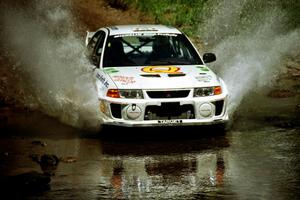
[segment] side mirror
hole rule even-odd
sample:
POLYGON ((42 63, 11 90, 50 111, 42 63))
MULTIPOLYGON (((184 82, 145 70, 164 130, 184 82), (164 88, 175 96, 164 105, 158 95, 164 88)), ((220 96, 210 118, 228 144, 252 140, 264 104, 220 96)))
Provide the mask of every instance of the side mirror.
POLYGON ((216 55, 213 53, 204 53, 203 58, 204 63, 209 63, 215 61, 216 61, 216 55))
POLYGON ((89 58, 90 63, 97 67, 98 67, 98 65, 99 61, 97 56, 93 55, 92 54, 89 58))
POLYGON ((98 67, 99 59, 100 58, 96 58, 98 57, 92 54, 91 54, 87 49, 84 53, 85 58, 89 61, 89 63, 97 67, 98 67))

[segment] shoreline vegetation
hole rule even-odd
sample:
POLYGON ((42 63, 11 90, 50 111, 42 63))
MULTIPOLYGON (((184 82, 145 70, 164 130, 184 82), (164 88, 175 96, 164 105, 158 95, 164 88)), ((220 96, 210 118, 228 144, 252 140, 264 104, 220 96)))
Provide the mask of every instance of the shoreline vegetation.
MULTIPOLYGON (((197 36, 202 26, 205 26, 206 20, 210 18, 213 15, 219 12, 218 8, 223 8, 224 5, 222 1, 194 0, 166 0, 162 1, 158 0, 106 0, 110 6, 124 11, 129 9, 130 7, 134 7, 143 13, 153 18, 154 22, 174 26, 182 30, 190 36, 197 36)), ((228 3, 234 10, 237 5, 241 7, 235 15, 238 18, 236 26, 241 30, 248 28, 250 24, 257 20, 252 17, 258 13, 263 13, 275 7, 279 12, 284 12, 284 19, 286 31, 300 27, 300 17, 299 13, 300 7, 300 1, 288 0, 284 1, 278 0, 269 0, 265 1, 255 0, 249 0, 242 2, 233 0, 233 1, 228 3)), ((238 30, 234 30, 235 34, 238 30)))

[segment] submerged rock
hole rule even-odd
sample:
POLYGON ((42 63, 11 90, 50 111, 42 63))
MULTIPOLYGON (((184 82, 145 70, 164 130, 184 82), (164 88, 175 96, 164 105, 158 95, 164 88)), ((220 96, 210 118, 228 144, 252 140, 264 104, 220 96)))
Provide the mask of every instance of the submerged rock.
POLYGON ((54 176, 58 165, 60 160, 56 155, 55 155, 46 154, 42 155, 39 163, 40 163, 41 168, 44 173, 45 174, 50 176, 54 176))
POLYGON ((41 156, 40 163, 41 165, 56 166, 57 166, 60 160, 59 159, 56 155, 46 154, 45 154, 41 156))
POLYGON ((34 154, 30 155, 31 159, 36 162, 39 163, 41 168, 45 175, 52 176, 56 175, 55 174, 55 172, 60 161, 60 160, 56 155, 50 154, 45 154, 41 156, 38 154, 34 154))

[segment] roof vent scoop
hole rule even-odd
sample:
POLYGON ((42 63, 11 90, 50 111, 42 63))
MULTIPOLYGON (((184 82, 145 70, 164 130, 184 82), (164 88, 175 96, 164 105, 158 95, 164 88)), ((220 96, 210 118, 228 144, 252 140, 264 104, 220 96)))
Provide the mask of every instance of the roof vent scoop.
POLYGON ((168 74, 169 77, 178 77, 185 76, 187 74, 179 73, 177 74, 168 74))
POLYGON ((142 74, 139 76, 146 77, 162 77, 158 74, 142 74))

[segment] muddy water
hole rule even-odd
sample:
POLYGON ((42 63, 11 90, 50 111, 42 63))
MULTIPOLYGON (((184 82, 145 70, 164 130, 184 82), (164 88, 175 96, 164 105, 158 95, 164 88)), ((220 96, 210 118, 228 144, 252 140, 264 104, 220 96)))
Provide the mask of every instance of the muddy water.
MULTIPOLYGON (((29 157, 33 155, 53 154, 61 158, 73 158, 68 162, 60 162, 55 171, 55 175, 51 177, 50 189, 42 192, 32 193, 23 197, 29 199, 297 199, 300 194, 300 143, 299 130, 296 125, 285 128, 279 127, 262 120, 244 119, 236 120, 233 126, 227 133, 223 134, 208 128, 188 128, 176 129, 179 133, 175 133, 175 129, 169 128, 147 129, 139 129, 134 132, 130 129, 117 129, 118 134, 103 132, 94 133, 82 131, 61 124, 56 120, 38 113, 6 109, 1 109, 0 172, 2 176, 13 175, 31 171, 42 172, 40 165, 29 157)), ((18 193, 18 187, 13 192, 18 193)))

